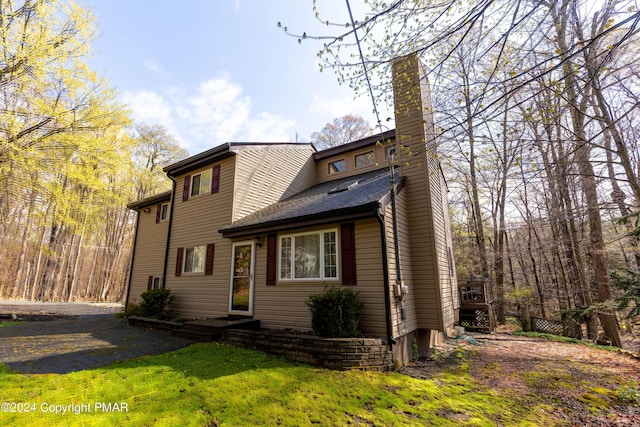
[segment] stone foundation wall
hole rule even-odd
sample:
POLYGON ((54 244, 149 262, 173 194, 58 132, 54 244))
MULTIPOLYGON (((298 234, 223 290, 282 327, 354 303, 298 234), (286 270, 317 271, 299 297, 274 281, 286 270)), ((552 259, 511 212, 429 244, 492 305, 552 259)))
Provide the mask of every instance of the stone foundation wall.
POLYGON ((223 332, 223 340, 229 344, 262 351, 267 353, 284 357, 289 360, 337 370, 357 369, 383 371, 393 370, 393 359, 385 340, 373 338, 324 338, 315 336, 290 334, 267 331, 257 331, 228 329, 223 332))

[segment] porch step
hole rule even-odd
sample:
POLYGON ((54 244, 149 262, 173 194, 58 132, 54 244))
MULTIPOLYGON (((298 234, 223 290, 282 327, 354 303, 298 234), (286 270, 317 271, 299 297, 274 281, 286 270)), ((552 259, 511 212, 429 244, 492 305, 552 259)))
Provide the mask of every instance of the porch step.
POLYGON ((196 341, 205 342, 215 341, 219 340, 221 336, 221 332, 216 332, 191 330, 185 327, 171 331, 173 335, 194 340, 196 341))
POLYGON ((248 318, 227 317, 223 318, 219 318, 199 319, 182 323, 172 322, 134 316, 127 318, 130 325, 169 330, 174 335, 205 342, 217 340, 221 339, 223 331, 227 329, 234 329, 257 330, 260 328, 260 320, 248 318))
POLYGON ((211 318, 209 319, 201 319, 185 322, 180 329, 172 330, 175 335, 181 336, 201 341, 211 341, 220 339, 225 329, 238 329, 259 330, 261 321, 248 318, 211 318))

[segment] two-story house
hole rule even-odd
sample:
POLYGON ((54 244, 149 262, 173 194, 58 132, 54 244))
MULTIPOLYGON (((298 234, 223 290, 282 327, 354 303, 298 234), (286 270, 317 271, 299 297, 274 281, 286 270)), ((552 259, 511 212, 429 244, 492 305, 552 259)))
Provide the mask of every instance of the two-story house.
POLYGON ((287 143, 226 143, 166 167, 165 172, 173 182, 173 190, 129 205, 139 213, 127 302, 137 302, 141 293, 153 287, 168 287, 177 295, 172 307, 179 316, 197 318, 244 316, 259 319, 263 328, 310 330, 311 317, 305 302, 310 294, 322 291, 325 286, 348 286, 357 291, 364 305, 360 327, 366 334, 387 338, 397 362, 406 362, 411 357, 414 340, 423 352, 437 339, 453 330, 458 301, 445 182, 437 158, 429 89, 421 64, 414 55, 398 60, 393 67, 396 129, 318 152, 311 144, 287 143))

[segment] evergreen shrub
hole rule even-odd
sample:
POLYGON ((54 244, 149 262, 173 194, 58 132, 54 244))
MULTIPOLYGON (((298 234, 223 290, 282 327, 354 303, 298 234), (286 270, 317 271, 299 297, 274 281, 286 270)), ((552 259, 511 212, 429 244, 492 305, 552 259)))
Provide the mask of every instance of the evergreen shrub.
POLYGON ((312 327, 315 334, 324 337, 339 338, 356 337, 361 335, 359 331, 359 323, 363 305, 356 292, 349 288, 327 287, 320 293, 310 295, 306 302, 310 310, 312 318, 312 327))
POLYGON ((174 293, 169 289, 152 289, 141 294, 142 301, 139 305, 138 310, 138 315, 143 317, 158 318, 162 318, 170 313, 171 309, 170 306, 175 297, 174 293))

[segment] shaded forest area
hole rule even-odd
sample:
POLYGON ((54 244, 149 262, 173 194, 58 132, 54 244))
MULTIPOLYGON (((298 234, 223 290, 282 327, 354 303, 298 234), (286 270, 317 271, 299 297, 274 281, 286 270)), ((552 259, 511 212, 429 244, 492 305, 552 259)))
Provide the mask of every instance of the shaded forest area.
POLYGON ((0 103, 2 107, 0 111, 0 297, 44 301, 120 301, 125 294, 134 228, 134 217, 126 207, 129 202, 169 188, 169 184, 161 169, 162 165, 188 155, 164 129, 157 125, 133 124, 125 107, 116 101, 116 92, 85 63, 96 31, 93 18, 88 11, 70 1, 31 0, 0 3, 0 103))
MULTIPOLYGON (((324 18, 332 13, 314 2, 317 19, 326 25, 325 33, 297 32, 280 22, 281 29, 302 44, 320 42, 321 69, 333 70, 340 82, 346 83, 381 106, 389 103, 392 97, 386 82, 391 60, 418 51, 427 68, 439 137, 439 154, 449 186, 455 237, 455 254, 459 282, 475 274, 491 278, 497 303, 498 322, 504 322, 506 314, 527 307, 536 317, 553 318, 570 315, 585 325, 589 338, 596 338, 600 327, 615 346, 620 344, 618 321, 629 313, 636 314, 640 283, 640 248, 638 242, 638 211, 640 207, 640 91, 638 24, 640 20, 637 2, 620 0, 602 2, 566 0, 544 2, 480 0, 476 2, 394 1, 372 1, 366 18, 345 23, 324 18), (627 284, 624 292, 615 285, 627 284)), ((385 129, 386 118, 380 116, 377 128, 385 129)))

